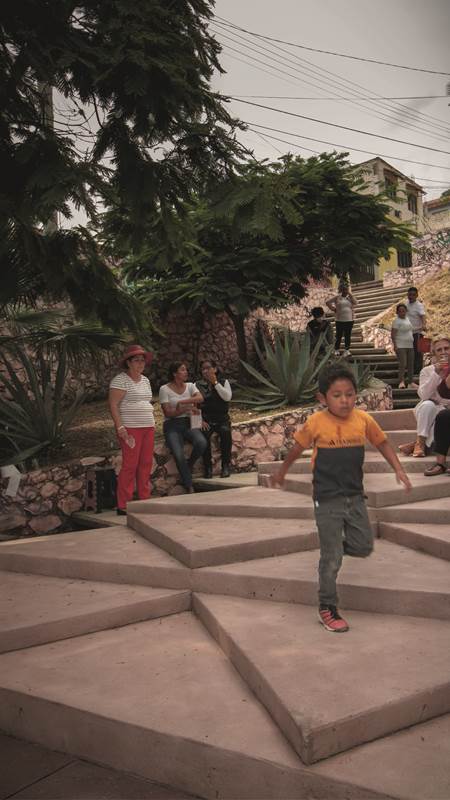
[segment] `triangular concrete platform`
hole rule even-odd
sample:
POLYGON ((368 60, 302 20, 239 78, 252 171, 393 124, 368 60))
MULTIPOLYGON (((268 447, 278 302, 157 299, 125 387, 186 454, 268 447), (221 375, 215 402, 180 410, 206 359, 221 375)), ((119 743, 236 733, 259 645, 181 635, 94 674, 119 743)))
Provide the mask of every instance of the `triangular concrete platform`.
MULTIPOLYGON (((17 651, 0 654, 0 726, 9 733, 207 798, 287 800, 392 798, 415 800, 450 798, 450 713, 424 722, 449 708, 450 576, 448 522, 450 515, 450 478, 424 478, 414 463, 413 491, 407 495, 384 470, 377 454, 368 452, 366 482, 374 531, 382 534, 370 559, 345 559, 338 583, 341 604, 351 630, 342 636, 327 633, 317 622, 317 552, 309 472, 290 475, 295 490, 303 481, 303 492, 271 490, 258 486, 130 503, 128 523, 109 528, 0 544, 0 570, 6 570, 10 596, 23 597, 12 625, 17 651), (145 618, 158 615, 153 621, 138 621, 134 615, 141 599, 145 618), (289 742, 293 743, 305 761, 321 760, 307 767, 289 742), (192 597, 197 615, 187 610, 192 597), (28 611, 26 594, 35 600, 28 611), (214 642, 204 624, 220 643, 214 642)), ((409 425, 403 411, 390 421, 393 432, 409 425)))
POLYGON ((304 762, 312 763, 336 753, 450 710, 450 622, 359 613, 352 613, 351 646, 344 636, 329 637, 308 608, 231 598, 194 595, 194 607, 198 615, 259 699, 266 706, 304 762), (365 680, 377 661, 377 679, 375 684, 365 680), (382 654, 378 645, 382 641, 382 654))
POLYGON ((245 561, 256 558, 263 558, 317 548, 319 543, 315 522, 291 519, 276 521, 269 518, 248 518, 242 527, 240 517, 212 518, 199 516, 140 514, 128 515, 128 523, 132 529, 149 541, 160 547, 191 568, 245 561))

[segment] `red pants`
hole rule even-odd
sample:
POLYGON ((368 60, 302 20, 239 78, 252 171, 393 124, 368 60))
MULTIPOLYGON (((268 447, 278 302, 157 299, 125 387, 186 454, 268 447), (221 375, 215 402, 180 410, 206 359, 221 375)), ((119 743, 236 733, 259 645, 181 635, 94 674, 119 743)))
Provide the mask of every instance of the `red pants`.
POLYGON ((118 477, 117 492, 117 504, 118 508, 125 510, 127 502, 133 499, 135 482, 139 499, 149 499, 151 492, 150 476, 152 468, 155 430, 153 426, 143 428, 127 428, 127 433, 135 439, 135 447, 131 448, 124 440, 118 437, 122 452, 122 466, 118 477))

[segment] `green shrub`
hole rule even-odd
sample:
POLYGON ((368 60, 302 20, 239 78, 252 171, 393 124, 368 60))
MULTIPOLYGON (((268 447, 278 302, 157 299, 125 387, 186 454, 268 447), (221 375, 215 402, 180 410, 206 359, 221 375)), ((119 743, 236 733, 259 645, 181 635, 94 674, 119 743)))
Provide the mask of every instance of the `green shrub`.
POLYGON ((68 368, 66 346, 61 345, 54 380, 52 378, 51 360, 40 354, 34 363, 23 348, 19 345, 10 344, 8 356, 4 350, 0 356, 7 373, 0 372, 0 380, 7 391, 9 398, 0 398, 0 466, 22 463, 47 450, 59 448, 63 445, 66 432, 85 396, 84 392, 78 392, 75 398, 68 407, 63 407, 63 395, 68 368), (23 371, 25 379, 23 383, 17 375, 17 362, 23 371))
POLYGON ((333 346, 327 346, 324 354, 318 354, 324 342, 324 334, 322 334, 312 352, 310 348, 310 336, 306 333, 296 333, 286 329, 273 331, 273 344, 263 335, 263 349, 255 342, 255 347, 263 372, 258 370, 243 360, 243 366, 258 385, 247 387, 239 387, 235 402, 250 406, 260 411, 271 410, 287 405, 307 405, 313 403, 318 389, 317 378, 319 372, 332 356, 333 346))

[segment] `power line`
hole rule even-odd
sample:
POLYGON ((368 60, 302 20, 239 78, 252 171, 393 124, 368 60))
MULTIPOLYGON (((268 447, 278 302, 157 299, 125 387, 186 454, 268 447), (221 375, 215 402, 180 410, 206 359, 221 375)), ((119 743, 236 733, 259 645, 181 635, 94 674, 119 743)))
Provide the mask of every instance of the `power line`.
POLYGON ((272 111, 286 115, 326 125, 372 137, 379 138, 393 142, 428 150, 434 152, 450 155, 450 151, 446 151, 390 137, 338 124, 333 123, 288 111, 283 109, 279 109, 262 104, 252 102, 230 96, 234 100, 238 102, 272 111))
MULTIPOLYGON (((266 95, 240 95, 233 93, 233 96, 238 98, 263 99, 282 99, 322 101, 323 100, 327 101, 336 100, 336 97, 321 97, 299 96, 274 95, 270 96, 266 95)), ((449 95, 429 95, 425 96, 401 96, 389 97, 379 96, 380 99, 385 100, 415 100, 434 99, 447 98, 449 95)), ((365 99, 369 100, 374 99, 366 95, 358 97, 354 99, 365 99)), ((350 95, 348 98, 341 98, 344 99, 353 99, 350 95)))
MULTIPOLYGON (((367 150, 351 146, 335 143, 328 141, 306 136, 291 132, 243 120, 244 124, 248 125, 250 130, 254 127, 262 128, 263 130, 276 132, 302 139, 341 148, 344 150, 351 150, 362 153, 372 155, 377 157, 390 159, 412 164, 446 170, 450 171, 450 167, 433 164, 381 153, 367 150)), ((275 139, 277 137, 271 137, 275 139)), ((289 142, 283 142, 289 144, 289 142)))
MULTIPOLYGON (((302 75, 302 82, 317 88, 321 91, 325 91, 322 86, 317 84, 317 74, 321 82, 325 78, 329 83, 331 75, 331 84, 336 87, 338 91, 352 92, 354 98, 347 98, 340 95, 336 96, 353 104, 372 114, 373 112, 355 101, 359 99, 358 89, 368 92, 374 97, 369 101, 390 114, 394 111, 398 114, 400 108, 409 121, 409 125, 399 120, 396 124, 406 127, 412 127, 411 122, 420 122, 438 130, 444 131, 446 140, 450 133, 448 123, 429 114, 415 110, 398 103, 398 108, 392 106, 392 101, 388 101, 389 105, 376 93, 357 83, 329 71, 295 55, 290 51, 275 45, 273 50, 259 44, 259 50, 249 44, 256 44, 252 39, 248 40, 225 25, 226 34, 221 23, 215 23, 219 26, 219 34, 230 40, 235 44, 242 46, 241 42, 230 36, 230 32, 245 44, 247 48, 266 58, 286 66, 294 64, 294 69, 302 75), (304 70, 312 75, 314 83, 304 77, 304 70), (281 57, 276 51, 287 54, 289 58, 281 57), (357 87, 357 91, 350 87, 357 87)), ((282 70, 278 66, 268 65, 264 62, 247 53, 248 57, 266 66, 270 66, 285 75, 289 75, 299 80, 296 76, 282 70)), ((442 133, 436 134, 428 128, 420 128, 421 131, 442 138, 442 133)), ((241 54, 241 50, 236 50, 226 43, 226 48, 241 54)), ((392 122, 391 117, 387 121, 392 122)))
POLYGON ((216 19, 222 21, 222 23, 253 36, 266 40, 313 52, 364 62, 373 63, 394 68, 445 76, 450 76, 450 73, 423 68, 414 67, 387 62, 375 59, 361 57, 307 46, 250 31, 227 20, 219 15, 215 15, 216 19))

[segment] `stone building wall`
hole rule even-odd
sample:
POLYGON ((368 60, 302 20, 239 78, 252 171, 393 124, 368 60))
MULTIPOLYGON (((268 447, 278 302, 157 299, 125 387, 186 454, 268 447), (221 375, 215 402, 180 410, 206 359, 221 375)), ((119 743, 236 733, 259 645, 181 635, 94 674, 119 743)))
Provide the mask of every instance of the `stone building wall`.
MULTIPOLYGON (((40 535, 67 531, 72 529, 70 514, 83 509, 85 493, 85 468, 81 462, 77 461, 23 474, 16 498, 5 495, 6 480, 0 481, 0 532, 14 531, 24 536, 40 535)), ((295 431, 318 407, 308 407, 296 412, 286 411, 232 425, 232 467, 235 472, 255 470, 259 462, 278 460, 290 445, 295 431)), ((152 479, 154 497, 184 493, 174 460, 162 440, 156 444, 152 479)), ((367 390, 358 397, 357 406, 367 411, 392 409, 392 392, 389 386, 367 390)), ((105 457, 104 465, 120 469, 120 452, 105 457)), ((213 438, 213 456, 214 472, 219 473, 220 454, 213 438)), ((197 465, 196 472, 202 474, 201 466, 197 465)))

